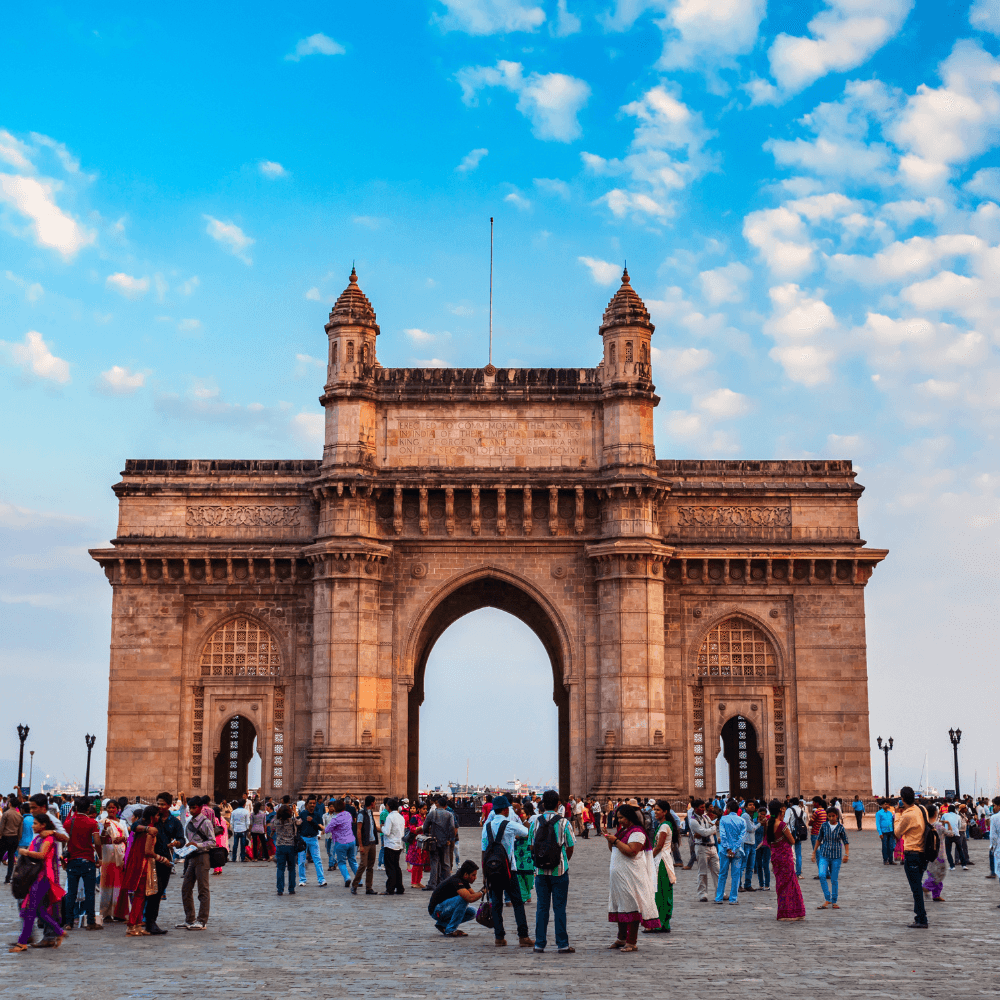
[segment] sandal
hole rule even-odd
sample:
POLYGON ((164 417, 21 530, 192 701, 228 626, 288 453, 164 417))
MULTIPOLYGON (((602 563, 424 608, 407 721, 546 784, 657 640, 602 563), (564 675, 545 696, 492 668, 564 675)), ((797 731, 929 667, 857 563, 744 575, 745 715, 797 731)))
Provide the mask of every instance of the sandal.
POLYGON ((829 908, 830 904, 825 902, 824 904, 817 906, 818 911, 819 910, 823 910, 829 908))
POLYGON ((621 952, 636 952, 639 950, 637 945, 627 944, 621 948, 621 952))
POLYGON ((28 950, 29 945, 16 942, 9 947, 9 953, 18 953, 23 952, 28 950))
POLYGON ((467 933, 461 930, 456 930, 447 936, 456 937, 464 937, 468 936, 467 933))
POLYGON ((833 903, 832 905, 832 909, 840 909, 840 907, 838 903, 833 903))
POLYGON ((609 950, 621 949, 625 946, 626 942, 622 939, 615 939, 615 941, 609 946, 609 950))

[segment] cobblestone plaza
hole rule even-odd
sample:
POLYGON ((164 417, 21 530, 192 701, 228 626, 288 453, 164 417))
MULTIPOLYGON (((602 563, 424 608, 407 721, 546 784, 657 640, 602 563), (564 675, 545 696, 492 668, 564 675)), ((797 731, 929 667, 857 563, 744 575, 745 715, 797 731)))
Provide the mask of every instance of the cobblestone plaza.
MULTIPOLYGON (((901 867, 882 867, 875 833, 849 831, 853 851, 840 879, 841 911, 815 911, 823 896, 806 858, 801 882, 808 912, 803 923, 777 924, 775 891, 742 894, 736 907, 697 902, 697 871, 678 871, 672 934, 641 936, 639 953, 626 955, 606 950, 615 933, 607 920, 608 852, 603 842, 581 841, 572 863, 568 920, 573 956, 494 948, 491 930, 467 923, 469 938, 456 940, 438 936, 426 911, 427 893, 409 891, 402 897, 351 896, 333 872, 329 888, 318 889, 314 878, 293 897, 276 897, 273 865, 229 865, 212 882, 211 920, 206 934, 172 930, 166 937, 125 940, 125 925, 111 925, 98 934, 74 930, 62 948, 4 956, 5 978, 12 996, 14 974, 80 996, 71 983, 78 978, 122 998, 310 995, 407 998, 487 996, 594 997, 670 995, 891 997, 1000 996, 996 971, 998 882, 988 880, 987 844, 975 841, 969 847, 974 867, 947 874, 943 904, 929 904, 930 931, 908 931, 912 902, 901 867)), ((179 877, 174 876, 163 906, 161 924, 170 928, 182 918, 179 877)), ((1 911, 4 940, 14 940, 16 921, 9 897, 1 911)), ((478 830, 462 828, 465 846, 476 842, 478 830)), ((527 909, 533 929, 533 905, 527 909)))

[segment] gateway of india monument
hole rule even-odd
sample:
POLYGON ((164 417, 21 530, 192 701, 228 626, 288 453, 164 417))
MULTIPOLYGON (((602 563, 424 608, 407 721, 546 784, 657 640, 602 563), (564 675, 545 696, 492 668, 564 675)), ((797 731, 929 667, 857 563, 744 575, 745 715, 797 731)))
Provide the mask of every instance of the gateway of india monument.
MULTIPOLYGON (((245 790, 254 743, 261 758, 261 795, 337 792, 417 794, 420 710, 429 654, 442 633, 460 617, 488 605, 509 612, 531 627, 548 653, 558 714, 559 786, 563 794, 709 794, 721 789, 748 796, 871 791, 864 588, 885 550, 867 548, 858 529, 859 486, 849 460, 739 461, 656 459, 650 355, 654 326, 626 271, 584 360, 596 368, 385 368, 377 361, 377 316, 353 271, 326 324, 325 441, 321 460, 128 460, 118 484, 119 521, 111 547, 91 551, 113 588, 106 782, 116 794, 154 794, 164 789, 232 798, 245 790), (728 783, 715 781, 720 747, 728 764, 728 783)), ((514 697, 496 706, 500 723, 510 720, 514 697)))

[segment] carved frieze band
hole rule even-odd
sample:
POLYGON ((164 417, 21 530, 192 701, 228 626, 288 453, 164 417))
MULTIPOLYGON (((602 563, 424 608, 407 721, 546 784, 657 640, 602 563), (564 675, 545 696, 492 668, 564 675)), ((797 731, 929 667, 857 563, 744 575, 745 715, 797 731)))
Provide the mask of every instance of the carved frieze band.
POLYGON ((186 522, 187 526, 235 526, 239 525, 258 526, 297 526, 300 522, 300 511, 298 507, 286 506, 248 506, 242 505, 228 506, 219 505, 215 506, 187 506, 186 522))
POLYGON ((791 509, 787 506, 683 506, 677 508, 679 525, 687 527, 791 527, 791 509))

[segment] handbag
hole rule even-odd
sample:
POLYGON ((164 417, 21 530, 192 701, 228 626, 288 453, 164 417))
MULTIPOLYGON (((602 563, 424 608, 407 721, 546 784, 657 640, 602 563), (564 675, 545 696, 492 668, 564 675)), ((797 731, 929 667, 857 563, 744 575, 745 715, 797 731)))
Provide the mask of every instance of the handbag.
POLYGON ((216 846, 209 849, 208 854, 211 868, 220 868, 228 862, 229 858, 229 851, 225 848, 220 846, 216 846))
POLYGON ((484 900, 478 907, 475 918, 476 922, 485 927, 493 929, 493 924, 492 903, 488 900, 484 900))
POLYGON ((300 834, 296 833, 294 844, 294 849, 296 853, 302 853, 307 850, 307 846, 305 840, 300 834))
POLYGON ((43 867, 44 861, 19 855, 13 869, 11 884, 11 889, 13 897, 18 900, 22 900, 26 898, 32 886, 38 877, 43 867))

